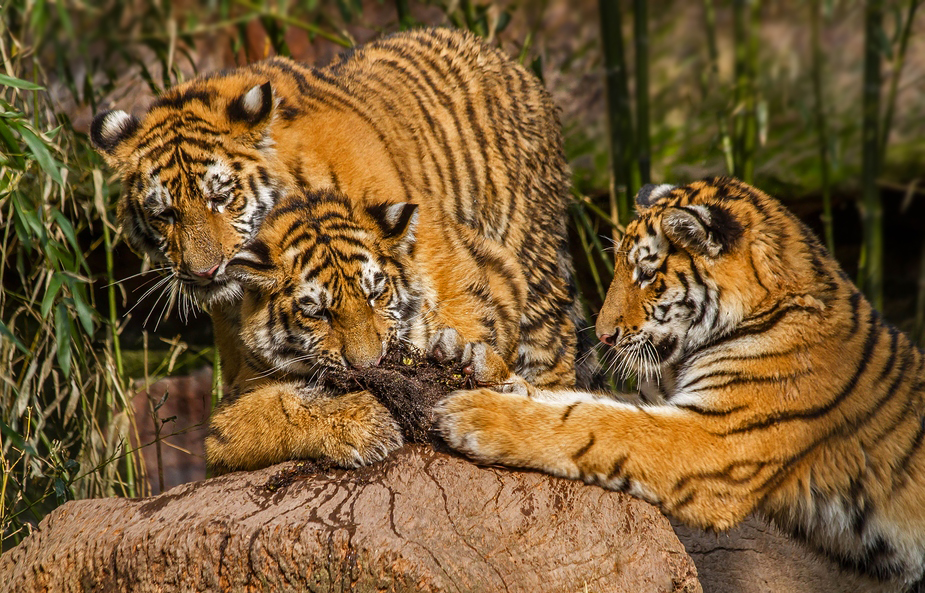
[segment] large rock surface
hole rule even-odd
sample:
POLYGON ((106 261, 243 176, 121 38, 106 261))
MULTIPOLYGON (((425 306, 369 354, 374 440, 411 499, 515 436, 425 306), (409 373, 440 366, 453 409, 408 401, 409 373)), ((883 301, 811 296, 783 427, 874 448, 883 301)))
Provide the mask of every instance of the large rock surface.
POLYGON ((17 591, 499 591, 638 592, 701 591, 694 565, 663 516, 654 507, 628 496, 537 473, 478 467, 462 459, 421 446, 407 446, 379 465, 350 472, 338 470, 304 476, 290 464, 182 485, 156 497, 137 499, 101 499, 69 502, 48 516, 33 535, 0 558, 1 587, 17 591))
POLYGON ((833 562, 813 553, 800 543, 784 535, 761 518, 751 517, 739 526, 725 533, 708 533, 674 522, 675 530, 696 564, 704 593, 900 593, 902 589, 894 584, 877 582, 843 570, 833 562))

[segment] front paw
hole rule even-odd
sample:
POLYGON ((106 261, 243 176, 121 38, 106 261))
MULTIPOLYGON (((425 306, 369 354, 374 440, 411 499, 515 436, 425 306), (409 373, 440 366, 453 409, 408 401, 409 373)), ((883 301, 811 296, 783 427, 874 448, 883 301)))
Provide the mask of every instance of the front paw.
POLYGON ((434 407, 435 425, 439 433, 449 446, 483 462, 490 463, 508 461, 513 453, 512 446, 517 440, 516 414, 512 416, 506 412, 514 404, 511 400, 530 401, 516 396, 502 394, 486 389, 480 389, 469 391, 459 391, 449 395, 434 407))
POLYGON ((300 441, 307 447, 302 451, 297 451, 295 457, 313 458, 317 457, 326 458, 343 468, 355 468, 380 461, 404 443, 400 428, 386 408, 367 392, 356 392, 335 397, 323 402, 324 423, 327 429, 315 426, 311 419, 313 408, 320 402, 287 402, 292 408, 288 410, 301 429, 315 432, 318 443, 311 443, 312 439, 308 434, 300 441), (319 451, 313 451, 315 445, 319 451))
POLYGON ((526 395, 525 382, 511 372, 503 359, 491 346, 484 342, 466 342, 454 328, 443 328, 434 334, 428 345, 428 354, 440 363, 456 363, 462 365, 465 371, 478 386, 491 386, 506 391, 514 391, 526 395))

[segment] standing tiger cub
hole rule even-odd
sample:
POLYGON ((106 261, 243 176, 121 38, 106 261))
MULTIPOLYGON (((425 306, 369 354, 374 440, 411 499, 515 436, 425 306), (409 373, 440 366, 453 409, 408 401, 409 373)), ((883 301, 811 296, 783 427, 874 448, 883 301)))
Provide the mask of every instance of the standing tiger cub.
POLYGON ((596 398, 589 393, 536 391, 528 398, 485 390, 455 393, 437 405, 438 424, 448 443, 479 460, 537 469, 625 491, 660 505, 668 513, 696 527, 721 530, 732 527, 756 509, 784 529, 846 567, 880 579, 922 586, 925 568, 925 357, 909 338, 884 322, 808 229, 777 201, 738 180, 719 178, 682 186, 646 186, 636 198, 639 217, 630 224, 618 248, 615 276, 597 322, 597 335, 636 374, 645 391, 661 393, 665 401, 656 405, 634 405, 596 398))
MULTIPOLYGON (((358 208, 413 204, 428 212, 417 232, 451 232, 454 244, 469 255, 455 262, 445 258, 443 273, 468 278, 487 270, 494 280, 483 288, 482 300, 513 298, 518 303, 513 323, 517 368, 535 377, 552 368, 568 369, 554 383, 587 385, 593 380, 594 360, 586 357, 575 369, 575 346, 582 316, 576 299, 566 233, 566 210, 570 201, 569 177, 555 105, 534 75, 470 33, 438 28, 398 33, 347 52, 322 69, 279 58, 197 78, 165 91, 142 119, 118 110, 98 114, 91 125, 91 141, 124 181, 118 214, 129 243, 171 273, 173 296, 209 310, 228 386, 258 386, 252 363, 258 358, 243 345, 240 312, 243 287, 228 265, 257 237, 264 221, 284 201, 334 194, 358 208)), ((324 410, 303 406, 302 386, 282 378, 261 388, 265 401, 290 415, 319 413, 331 427, 313 446, 304 445, 293 427, 291 447, 265 448, 260 456, 221 445, 234 442, 236 433, 258 442, 261 427, 235 411, 235 401, 224 401, 225 429, 215 431, 207 461, 216 470, 255 468, 297 456, 326 456, 345 466, 379 460, 396 442, 377 429, 382 409, 366 398, 344 398, 324 410)))

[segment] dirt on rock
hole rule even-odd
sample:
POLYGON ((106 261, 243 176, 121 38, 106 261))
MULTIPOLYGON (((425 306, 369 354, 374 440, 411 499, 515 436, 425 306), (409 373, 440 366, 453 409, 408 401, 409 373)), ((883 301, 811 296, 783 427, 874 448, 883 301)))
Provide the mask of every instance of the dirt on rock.
POLYGON ((432 419, 431 412, 436 402, 453 391, 475 387, 470 374, 463 364, 441 364, 418 349, 403 343, 394 342, 389 345, 386 355, 377 367, 333 369, 324 375, 323 386, 337 393, 346 393, 361 390, 368 390, 387 408, 398 423, 407 442, 436 444, 440 440, 431 430, 432 419))

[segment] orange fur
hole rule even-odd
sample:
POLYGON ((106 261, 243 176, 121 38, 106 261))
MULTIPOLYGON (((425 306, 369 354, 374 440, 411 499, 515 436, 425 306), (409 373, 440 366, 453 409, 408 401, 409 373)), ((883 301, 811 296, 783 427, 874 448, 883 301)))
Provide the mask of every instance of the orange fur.
MULTIPOLYGON (((420 259, 438 271, 429 276, 427 289, 453 307, 438 307, 439 323, 480 341, 488 335, 505 365, 517 364, 541 385, 575 384, 574 354, 581 314, 575 298, 565 227, 569 178, 555 106, 534 75, 469 33, 440 28, 399 33, 348 52, 324 68, 312 68, 279 57, 226 72, 201 76, 166 91, 141 120, 122 112, 104 112, 94 119, 90 139, 124 180, 119 214, 129 242, 159 265, 169 266, 183 308, 194 302, 210 311, 232 398, 218 411, 212 425, 244 427, 253 407, 235 400, 261 383, 253 378, 273 368, 252 371, 253 354, 242 340, 240 299, 243 289, 229 265, 257 236, 265 219, 284 201, 327 192, 345 197, 356 206, 415 204, 421 208, 420 259), (494 299, 492 315, 508 311, 503 328, 493 334, 482 314, 487 295, 494 299), (479 297, 462 279, 482 277, 479 297)), ((236 436, 225 432, 208 447, 209 464, 225 470, 260 464, 244 444, 235 452, 236 436), (221 455, 219 442, 230 443, 221 455)), ((358 317, 340 331, 344 348, 362 327, 369 343, 375 341, 384 328, 370 328, 358 317)), ((590 384, 596 366, 591 358, 578 367, 579 384, 590 384)), ((368 344, 350 355, 366 361, 374 355, 368 344)), ((298 453, 285 447, 272 459, 284 459, 298 453)), ((355 457, 338 455, 334 460, 351 465, 355 457)), ((261 440, 260 431, 239 438, 261 440)), ((286 428, 286 417, 278 416, 276 425, 286 428)), ((297 401, 306 397, 301 391, 289 394, 297 401)), ((362 463, 378 458, 371 452, 362 463)))

